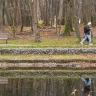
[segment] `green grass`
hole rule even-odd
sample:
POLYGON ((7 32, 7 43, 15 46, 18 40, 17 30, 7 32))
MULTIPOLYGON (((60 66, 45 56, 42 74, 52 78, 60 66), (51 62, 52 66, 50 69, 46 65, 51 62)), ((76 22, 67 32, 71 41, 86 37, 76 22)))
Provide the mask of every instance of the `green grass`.
POLYGON ((74 55, 71 54, 67 55, 69 54, 63 55, 35 55, 31 54, 23 55, 25 54, 21 55, 11 55, 7 54, 9 55, 0 55, 0 60, 83 60, 81 61, 86 60, 96 60, 96 55, 94 54, 78 54, 80 55, 72 54, 74 55), (94 57, 94 58, 93 59, 93 57, 94 57))
POLYGON ((4 40, 0 40, 0 48, 83 48, 81 47, 86 48, 92 48, 96 47, 96 41, 94 38, 93 43, 94 45, 93 46, 89 46, 87 41, 86 43, 85 41, 85 44, 83 46, 81 45, 80 44, 77 40, 76 38, 70 37, 66 37, 62 38, 53 38, 49 39, 51 38, 45 39, 41 39, 41 42, 37 43, 36 43, 32 40, 8 40, 8 45, 7 43, 6 45, 4 40))
POLYGON ((87 70, 89 69, 85 70, 87 69, 83 70, 82 69, 80 70, 76 69, 78 70, 58 70, 54 69, 56 70, 0 70, 0 73, 4 72, 5 73, 13 73, 11 72, 15 73, 13 72, 18 72, 31 73, 29 72, 33 73, 37 73, 40 72, 40 73, 45 72, 50 72, 50 71, 54 73, 59 73, 57 72, 64 73, 72 73, 70 72, 74 73, 78 73, 76 72, 80 73, 78 72, 82 73, 95 72, 96 72, 96 70, 89 70, 91 69, 87 70))

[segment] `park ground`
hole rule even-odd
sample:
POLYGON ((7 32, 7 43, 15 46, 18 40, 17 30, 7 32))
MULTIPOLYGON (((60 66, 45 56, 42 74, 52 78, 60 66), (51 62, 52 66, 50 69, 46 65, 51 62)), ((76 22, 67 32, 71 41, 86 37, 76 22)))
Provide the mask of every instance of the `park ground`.
MULTIPOLYGON (((50 68, 52 72, 55 69, 56 72, 60 72, 58 71, 60 68, 61 72, 60 70, 61 74, 62 72, 62 69, 69 69, 71 75, 72 72, 76 73, 76 74, 80 72, 85 74, 86 73, 95 73, 96 63, 96 54, 91 54, 87 53, 89 54, 75 54, 53 55, 55 54, 47 55, 49 54, 44 55, 38 54, 39 55, 29 54, 18 55, 10 54, 12 55, 1 54, 0 57, 0 68, 2 69, 0 72, 1 75, 3 71, 3 75, 2 76, 4 76, 4 74, 10 73, 11 71, 14 73, 13 76, 16 72, 16 75, 19 71, 21 72, 20 75, 22 72, 26 72, 24 74, 27 72, 32 73, 36 68, 35 72, 36 71, 38 75, 38 71, 40 69, 42 72, 40 73, 44 74, 43 73, 48 71, 50 74, 50 68), (10 71, 8 70, 12 68, 14 68, 11 70, 10 71), (44 70, 43 68, 45 68, 45 72, 44 70), (30 69, 31 67, 31 70, 28 69, 30 69), (23 69, 24 67, 24 71, 23 69), (27 69, 25 69, 26 67, 27 69)), ((95 48, 96 46, 96 39, 95 41, 96 33, 96 28, 94 28, 92 29, 93 35, 93 46, 89 46, 87 41, 84 46, 80 45, 80 43, 76 41, 76 36, 75 32, 71 32, 71 36, 64 36, 63 33, 63 25, 60 30, 60 32, 58 28, 57 33, 56 32, 56 28, 50 27, 45 27, 42 29, 40 29, 41 42, 39 43, 35 43, 33 40, 33 34, 31 34, 31 28, 29 27, 24 27, 24 28, 23 32, 19 32, 20 28, 18 26, 17 31, 15 38, 14 39, 13 34, 11 28, 6 26, 5 28, 4 26, 4 32, 8 33, 9 37, 8 44, 7 43, 6 45, 4 40, 0 40, 0 48, 21 48, 95 48)), ((79 30, 80 28, 80 34, 82 39, 84 36, 83 29, 83 25, 80 25, 79 30)), ((66 73, 67 75, 67 71, 65 70, 63 70, 64 72, 63 71, 64 75, 66 73)), ((75 74, 74 75, 75 77, 75 74)))
MULTIPOLYGON (((13 35, 11 27, 7 26, 4 26, 4 32, 7 33, 8 33, 9 37, 9 39, 29 39, 27 40, 33 39, 33 35, 34 36, 31 32, 31 27, 24 27, 22 32, 20 32, 20 27, 16 27, 16 35, 15 36, 17 37, 13 38, 12 34, 13 35)), ((39 28, 40 33, 40 37, 43 38, 47 38, 45 37, 49 38, 53 38, 54 36, 54 38, 63 37, 64 25, 60 25, 62 26, 59 28, 57 28, 57 34, 56 32, 56 28, 54 27, 49 26, 45 26, 40 29, 39 28)), ((84 25, 79 25, 79 28, 81 37, 83 37, 84 33, 83 34, 83 29, 84 25)), ((96 37, 96 27, 92 27, 93 36, 96 37)), ((74 31, 69 33, 71 33, 71 36, 69 37, 75 37, 76 39, 76 34, 74 31)))

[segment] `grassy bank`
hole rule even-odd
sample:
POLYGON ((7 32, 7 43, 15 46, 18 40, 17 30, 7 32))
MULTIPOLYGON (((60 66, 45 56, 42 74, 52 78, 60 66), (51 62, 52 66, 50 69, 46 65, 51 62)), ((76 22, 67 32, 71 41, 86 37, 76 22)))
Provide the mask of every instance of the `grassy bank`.
POLYGON ((84 42, 86 43, 82 46, 79 41, 78 43, 77 40, 75 37, 65 37, 63 38, 53 38, 41 39, 41 42, 37 43, 36 43, 32 40, 27 40, 29 39, 24 40, 18 39, 20 40, 8 40, 8 44, 5 44, 5 40, 0 40, 0 48, 50 48, 48 47, 55 48, 81 48, 82 47, 87 48, 91 48, 96 47, 95 43, 96 45, 96 41, 94 38, 93 43, 94 45, 93 46, 89 46, 88 43, 89 42, 84 42))
POLYGON ((71 54, 57 55, 37 55, 31 54, 23 55, 25 54, 21 55, 13 55, 7 54, 9 55, 0 55, 0 60, 83 60, 81 61, 85 60, 89 60, 87 61, 92 60, 96 60, 96 54, 71 54), (94 58, 93 59, 93 57, 94 57, 94 58))
MULTIPOLYGON (((65 37, 63 38, 51 38, 43 39, 40 41, 42 42, 36 43, 32 40, 8 40, 8 45, 7 43, 6 45, 4 40, 0 40, 0 48, 94 48, 96 47, 95 43, 96 45, 96 40, 93 40, 93 44, 94 44, 93 46, 89 46, 88 43, 89 42, 84 42, 86 43, 82 46, 78 41, 77 43, 77 39, 72 37, 65 37)), ((22 67, 20 70, 20 67, 17 71, 16 69, 11 70, 7 70, 5 67, 3 70, 3 67, 0 71, 0 77, 5 78, 25 78, 42 77, 54 77, 54 76, 58 77, 62 76, 69 77, 76 77, 74 76, 78 77, 87 76, 85 75, 90 76, 92 76, 92 73, 94 77, 96 74, 94 73, 96 73, 95 69, 87 70, 86 69, 84 70, 53 70, 32 70, 32 67, 30 71, 27 67, 26 70, 22 70, 22 67)), ((32 54, 14 55, 6 54, 4 55, 0 55, 1 66, 3 65, 3 61, 4 62, 7 64, 5 61, 9 60, 9 61, 13 60, 14 61, 20 61, 18 60, 25 61, 23 60, 27 61, 25 63, 29 61, 27 60, 35 61, 36 59, 39 63, 39 60, 44 61, 42 60, 49 61, 47 60, 52 61, 56 60, 60 60, 65 62, 70 61, 70 60, 75 62, 79 62, 78 64, 82 63, 84 61, 88 61, 86 62, 92 63, 94 61, 96 64, 96 54, 72 54, 56 55, 42 55, 40 54, 36 55, 32 54)), ((15 65, 15 62, 14 63, 15 65)))

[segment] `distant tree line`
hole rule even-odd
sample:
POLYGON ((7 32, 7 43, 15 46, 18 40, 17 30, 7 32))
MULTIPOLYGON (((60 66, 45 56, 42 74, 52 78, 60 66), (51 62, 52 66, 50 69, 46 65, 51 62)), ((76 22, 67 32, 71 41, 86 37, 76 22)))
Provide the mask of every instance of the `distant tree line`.
POLYGON ((87 22, 91 21, 93 26, 96 26, 96 1, 94 0, 0 0, 0 30, 3 30, 3 26, 12 26, 12 29, 15 37, 16 31, 16 27, 19 26, 20 26, 20 32, 22 32, 24 26, 31 26, 31 33, 34 33, 34 38, 36 42, 40 41, 40 36, 38 29, 38 22, 42 20, 46 26, 52 26, 54 23, 55 21, 56 25, 59 25, 63 24, 65 25, 64 30, 64 34, 66 35, 70 35, 70 33, 73 29, 73 26, 75 29, 77 38, 80 40, 80 34, 78 26, 79 22, 80 23, 86 24, 87 22))

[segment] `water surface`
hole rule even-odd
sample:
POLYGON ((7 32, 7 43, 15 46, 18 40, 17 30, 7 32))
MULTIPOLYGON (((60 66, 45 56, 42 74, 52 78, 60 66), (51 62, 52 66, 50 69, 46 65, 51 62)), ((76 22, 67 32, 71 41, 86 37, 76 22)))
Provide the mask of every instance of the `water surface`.
MULTIPOLYGON (((0 82, 0 96, 83 96, 84 82, 80 79, 82 78, 58 78, 54 77, 56 78, 22 78, 6 79, 2 79, 0 82), (76 89, 76 93, 74 94, 71 93, 75 91, 76 89)), ((96 96, 95 93, 96 95, 96 79, 94 78, 93 77, 90 88, 91 94, 91 96, 96 96)))

